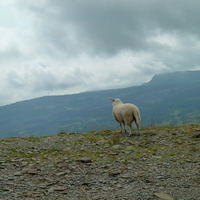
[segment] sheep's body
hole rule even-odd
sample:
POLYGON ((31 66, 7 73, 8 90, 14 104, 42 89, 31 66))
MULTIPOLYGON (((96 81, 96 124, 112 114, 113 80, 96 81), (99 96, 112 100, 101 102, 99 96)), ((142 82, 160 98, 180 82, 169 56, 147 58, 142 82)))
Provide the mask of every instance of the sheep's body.
POLYGON ((123 104, 121 100, 119 99, 110 99, 114 102, 112 103, 113 109, 113 116, 116 121, 120 124, 121 131, 122 133, 122 124, 124 125, 124 129, 126 133, 126 127, 125 129, 126 124, 130 129, 129 132, 129 136, 131 135, 132 131, 132 122, 135 121, 137 127, 138 133, 139 136, 140 134, 140 124, 141 120, 140 113, 138 107, 132 104, 123 104))

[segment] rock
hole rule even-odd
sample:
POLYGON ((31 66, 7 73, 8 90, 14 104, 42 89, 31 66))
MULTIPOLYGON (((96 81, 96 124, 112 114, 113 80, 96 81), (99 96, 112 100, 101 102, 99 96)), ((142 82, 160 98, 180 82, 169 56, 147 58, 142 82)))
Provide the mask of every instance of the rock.
POLYGON ((62 176, 66 174, 66 172, 60 172, 55 174, 58 176, 62 176))
POLYGON ((117 184, 116 187, 119 189, 124 187, 120 184, 117 184))
POLYGON ((122 175, 121 178, 125 179, 129 179, 130 177, 130 175, 122 175))
POLYGON ((76 160, 76 161, 84 163, 88 163, 92 162, 92 158, 84 157, 82 158, 76 160))
POLYGON ((82 185, 89 186, 92 184, 89 182, 83 182, 82 185))
POLYGON ((145 180, 146 183, 156 183, 152 180, 146 179, 148 180, 145 180))
POLYGON ((163 179, 165 177, 161 176, 158 176, 154 178, 158 179, 163 179))
POLYGON ((167 194, 160 192, 162 193, 155 193, 155 197, 156 196, 164 200, 173 200, 173 198, 167 194))
POLYGON ((65 188, 57 186, 58 187, 54 187, 54 191, 64 191, 65 189, 65 188))
POLYGON ((23 158, 17 158, 19 157, 12 159, 11 158, 11 162, 20 162, 24 160, 23 158))
POLYGON ((200 138, 200 132, 198 132, 192 137, 196 138, 200 138))
POLYGON ((116 149, 120 148, 120 145, 113 145, 112 148, 116 149))
POLYGON ((53 193, 54 191, 54 187, 52 187, 46 191, 48 191, 48 193, 53 193))
POLYGON ((14 176, 21 176, 23 174, 20 172, 16 172, 15 171, 14 176))
POLYGON ((34 175, 38 174, 38 170, 34 169, 29 169, 25 172, 28 174, 34 175))
POLYGON ((117 155, 119 154, 115 152, 112 152, 108 153, 108 155, 117 155))
POLYGON ((24 167, 28 165, 28 162, 25 161, 21 163, 21 167, 24 167))
POLYGON ((116 176, 120 174, 120 171, 112 171, 114 172, 109 172, 109 175, 112 176, 116 176))
POLYGON ((110 191, 115 190, 113 188, 109 187, 103 187, 102 190, 105 191, 110 191))
POLYGON ((34 197, 44 197, 44 194, 40 192, 33 192, 32 195, 33 193, 34 197))
POLYGON ((65 173, 67 174, 71 174, 71 171, 70 170, 66 170, 65 173))
POLYGON ((14 177, 8 177, 8 180, 14 180, 14 177))

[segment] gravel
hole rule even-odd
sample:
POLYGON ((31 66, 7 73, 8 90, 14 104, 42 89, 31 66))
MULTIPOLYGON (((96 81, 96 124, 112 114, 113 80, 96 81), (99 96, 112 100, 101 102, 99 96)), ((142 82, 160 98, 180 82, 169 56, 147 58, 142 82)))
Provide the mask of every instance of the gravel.
POLYGON ((110 199, 157 200, 161 199, 172 200, 200 200, 200 139, 196 136, 199 129, 199 125, 187 125, 189 126, 170 127, 142 130, 142 137, 136 136, 128 137, 128 134, 122 134, 115 131, 106 131, 76 134, 69 134, 61 133, 55 136, 37 138, 32 136, 0 139, 0 200, 12 200, 24 199, 28 200, 43 199, 53 200, 58 199, 88 199, 105 200, 110 199))

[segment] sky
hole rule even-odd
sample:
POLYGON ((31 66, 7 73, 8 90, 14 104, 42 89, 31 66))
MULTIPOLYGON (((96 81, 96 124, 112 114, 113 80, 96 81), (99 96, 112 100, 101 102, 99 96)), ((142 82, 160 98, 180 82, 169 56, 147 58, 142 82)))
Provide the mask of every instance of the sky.
POLYGON ((139 0, 64 0, 0 0, 0 106, 16 102, 43 96, 71 94, 88 91, 122 88, 140 85, 149 81, 156 74, 188 70, 200 70, 200 11, 200 0, 139 0))

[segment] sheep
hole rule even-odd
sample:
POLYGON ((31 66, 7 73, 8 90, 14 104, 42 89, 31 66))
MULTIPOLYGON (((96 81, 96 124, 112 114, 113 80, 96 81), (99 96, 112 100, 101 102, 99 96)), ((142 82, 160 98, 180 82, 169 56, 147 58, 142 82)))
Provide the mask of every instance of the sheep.
POLYGON ((112 105, 113 109, 113 116, 116 121, 120 124, 121 131, 122 133, 122 123, 124 126, 125 133, 126 131, 125 125, 126 125, 130 128, 129 135, 130 137, 132 133, 132 122, 135 121, 137 127, 138 133, 139 136, 140 134, 140 124, 141 120, 140 113, 138 107, 132 104, 123 104, 121 100, 119 99, 109 99, 113 101, 112 105))

